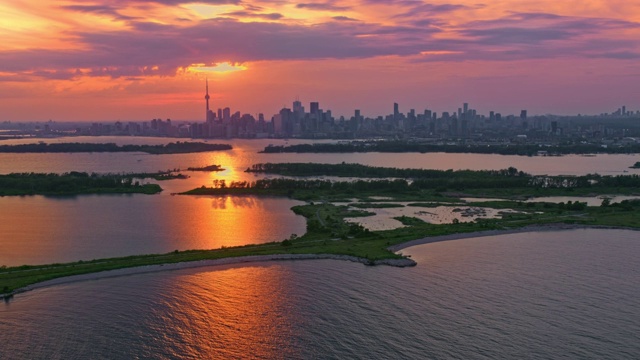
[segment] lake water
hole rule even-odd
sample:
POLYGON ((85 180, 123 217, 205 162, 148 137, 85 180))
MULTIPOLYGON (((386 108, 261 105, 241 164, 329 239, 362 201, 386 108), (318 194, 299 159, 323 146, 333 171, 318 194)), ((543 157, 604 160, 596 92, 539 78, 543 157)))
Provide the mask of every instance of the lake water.
MULTIPOLYGON (((425 222, 433 224, 450 224, 456 220, 462 222, 471 222, 481 219, 491 219, 500 218, 507 213, 517 213, 512 209, 503 209, 481 208, 470 206, 459 205, 453 206, 438 206, 432 207, 408 206, 412 202, 391 202, 394 204, 401 205, 404 207, 373 208, 366 208, 365 211, 376 214, 371 216, 361 217, 346 218, 345 221, 359 224, 372 231, 379 231, 396 229, 404 226, 399 220, 394 219, 403 216, 411 217, 420 219, 425 222)), ((362 210, 355 207, 350 207, 351 210, 362 210)))
POLYGON ((290 207, 304 203, 283 198, 166 196, 136 194, 132 195, 86 195, 74 197, 51 197, 37 196, 0 198, 0 264, 9 266, 63 262, 142 254, 167 253, 175 250, 208 249, 285 240, 292 234, 302 235, 307 230, 304 217, 293 214, 290 207))
MULTIPOLYGON (((222 165, 228 171, 219 175, 232 180, 244 179, 254 177, 243 172, 254 163, 276 162, 355 163, 374 166, 405 168, 417 168, 446 170, 472 169, 470 170, 505 169, 512 166, 522 171, 533 174, 564 175, 582 175, 590 173, 598 173, 602 175, 625 174, 640 174, 640 169, 629 169, 635 162, 640 161, 640 155, 610 155, 546 157, 509 156, 488 154, 406 153, 356 153, 334 154, 258 154, 268 144, 280 145, 327 141, 261 139, 255 140, 216 140, 210 142, 231 144, 235 149, 229 151, 211 152, 194 154, 152 155, 140 153, 12 154, 0 154, 0 174, 15 172, 56 172, 81 171, 105 173, 110 172, 150 172, 169 169, 204 166, 214 164, 222 165)), ((181 139, 129 137, 75 137, 63 139, 50 139, 46 142, 111 142, 121 144, 163 144, 181 139)), ((3 144, 12 144, 34 142, 42 139, 3 140, 3 144)))
POLYGON ((639 305, 640 245, 636 231, 594 229, 504 235, 422 245, 403 250, 419 263, 415 268, 367 267, 360 264, 328 260, 258 263, 243 267, 229 266, 154 273, 80 282, 41 289, 15 296, 13 300, 0 306, 0 359, 138 358, 171 359, 240 358, 437 359, 640 359, 640 318, 639 305))

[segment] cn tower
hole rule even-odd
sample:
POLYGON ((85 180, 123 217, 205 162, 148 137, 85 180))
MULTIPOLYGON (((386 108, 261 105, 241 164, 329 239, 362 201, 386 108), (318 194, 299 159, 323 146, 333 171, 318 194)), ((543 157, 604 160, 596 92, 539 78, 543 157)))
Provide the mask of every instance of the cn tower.
POLYGON ((209 102, 210 96, 208 90, 208 77, 206 80, 206 93, 205 97, 206 103, 206 112, 205 121, 208 121, 209 119, 209 111, 210 107, 209 106, 209 102))

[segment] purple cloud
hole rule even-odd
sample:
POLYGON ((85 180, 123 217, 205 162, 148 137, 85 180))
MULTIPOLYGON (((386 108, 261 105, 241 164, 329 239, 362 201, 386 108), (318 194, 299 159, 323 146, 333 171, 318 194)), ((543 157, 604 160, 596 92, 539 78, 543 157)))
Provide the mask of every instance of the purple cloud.
POLYGON ((67 5, 65 6, 61 6, 61 8, 74 11, 86 13, 92 13, 111 16, 111 17, 122 20, 134 20, 138 18, 123 15, 118 12, 119 9, 115 7, 106 5, 67 5))
POLYGON ((357 19, 345 16, 334 16, 331 18, 337 21, 360 21, 357 19))
POLYGON ((419 2, 412 2, 403 1, 403 3, 411 8, 407 11, 402 13, 395 16, 397 18, 411 17, 429 15, 438 15, 464 9, 470 9, 470 7, 465 5, 453 4, 438 4, 438 5, 419 2))
MULTIPOLYGON (((106 32, 78 31, 68 34, 84 46, 85 50, 56 50, 40 49, 0 51, 0 69, 18 76, 58 78, 79 76, 75 69, 89 69, 88 75, 120 77, 138 76, 151 74, 173 76, 179 67, 185 67, 195 63, 208 63, 225 61, 298 60, 362 58, 391 55, 411 57, 412 61, 510 60, 567 56, 580 57, 606 57, 614 59, 632 59, 637 57, 640 40, 615 37, 615 31, 640 26, 636 23, 610 19, 570 17, 539 13, 513 13, 503 18, 481 21, 473 21, 453 27, 440 18, 425 17, 408 20, 397 26, 388 26, 360 21, 344 16, 334 16, 329 22, 309 26, 296 23, 256 22, 242 22, 227 18, 220 18, 170 25, 146 22, 135 19, 128 20, 130 28, 126 30, 106 32)), ((254 16, 272 20, 282 19, 282 15, 277 13, 258 13, 247 9, 225 14, 232 16, 254 16)), ((77 11, 109 13, 117 10, 108 6, 85 6, 73 8, 77 11)), ((406 6, 415 5, 416 1, 403 1, 406 6)))
POLYGON ((222 16, 239 17, 249 17, 260 18, 268 20, 277 20, 283 18, 283 15, 279 13, 260 13, 244 10, 238 10, 240 11, 235 11, 222 14, 222 16))
POLYGON ((178 67, 184 67, 194 63, 206 63, 231 60, 237 61, 348 58, 362 58, 386 55, 411 55, 417 50, 412 44, 402 40, 402 34, 419 32, 426 35, 423 30, 406 27, 391 27, 349 22, 331 22, 310 27, 299 25, 287 25, 278 23, 244 22, 221 18, 202 21, 192 26, 176 26, 145 22, 132 22, 133 31, 95 32, 77 32, 72 34, 87 46, 87 50, 22 50, 0 53, 0 69, 20 73, 43 69, 42 76, 49 77, 47 71, 65 71, 69 69, 91 69, 89 75, 106 75, 116 77, 148 74, 173 75, 178 67), (153 66, 158 66, 157 70, 147 70, 153 66))
POLYGON ((330 2, 327 2, 323 3, 300 3, 296 4, 296 8, 301 8, 314 10, 329 11, 343 11, 351 9, 351 7, 347 6, 339 6, 334 4, 330 2))

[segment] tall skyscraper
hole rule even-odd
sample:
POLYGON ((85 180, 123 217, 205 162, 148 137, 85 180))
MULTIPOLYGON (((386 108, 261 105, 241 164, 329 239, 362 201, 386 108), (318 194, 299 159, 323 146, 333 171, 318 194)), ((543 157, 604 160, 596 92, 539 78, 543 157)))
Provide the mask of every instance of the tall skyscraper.
POLYGON ((310 102, 310 113, 313 114, 317 113, 319 110, 319 102, 310 102))
POLYGON ((399 105, 398 103, 394 103, 394 117, 398 117, 399 113, 399 105))
POLYGON ((523 120, 527 120, 527 110, 522 110, 520 116, 521 119, 523 120))
POLYGON ((209 112, 210 108, 209 103, 210 98, 208 84, 208 77, 206 80, 206 93, 205 97, 206 103, 206 115, 205 119, 207 119, 208 121, 209 116, 209 112))
POLYGON ((210 100, 209 90, 208 83, 208 79, 206 79, 206 92, 205 96, 206 104, 206 111, 205 122, 208 123, 213 123, 215 119, 215 115, 213 111, 210 108, 209 100, 210 100))

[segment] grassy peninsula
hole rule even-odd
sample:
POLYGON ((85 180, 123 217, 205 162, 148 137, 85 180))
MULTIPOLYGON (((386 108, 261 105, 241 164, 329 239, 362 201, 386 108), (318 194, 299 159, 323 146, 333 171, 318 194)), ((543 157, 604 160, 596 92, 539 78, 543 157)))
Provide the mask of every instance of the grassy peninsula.
MULTIPOLYGON (((285 196, 308 201, 305 205, 297 206, 291 209, 306 219, 306 233, 266 244, 207 250, 175 251, 167 254, 143 255, 60 264, 0 268, 0 293, 10 294, 31 284, 62 277, 135 267, 259 255, 290 254, 324 254, 356 257, 371 265, 387 259, 403 259, 388 249, 413 240, 446 235, 509 231, 526 228, 540 229, 549 226, 593 226, 640 229, 640 199, 613 204, 604 200, 600 206, 588 206, 583 202, 553 203, 529 203, 518 200, 525 196, 635 193, 640 181, 636 175, 609 177, 590 176, 580 177, 538 177, 519 172, 515 168, 491 172, 445 172, 440 176, 415 176, 411 182, 404 179, 390 180, 361 180, 350 182, 332 182, 324 180, 264 179, 251 182, 214 182, 214 186, 194 189, 182 195, 251 195, 285 196), (396 218, 405 226, 394 230, 370 231, 345 219, 371 215, 370 208, 405 206, 397 202, 413 202, 408 206, 415 206, 464 203, 459 197, 470 195, 493 196, 501 191, 505 200, 474 203, 474 207, 514 210, 497 218, 472 221, 456 221, 446 224, 430 224, 409 215, 396 218), (337 205, 330 201, 346 200, 359 205, 355 206, 337 205)), ((397 172, 397 169, 365 169, 355 166, 350 176, 361 176, 354 170, 374 172, 397 172)), ((332 173, 333 165, 316 164, 314 173, 332 173)), ((280 164, 290 170, 297 166, 280 164)), ((350 173, 338 166, 344 174, 350 173)), ((276 163, 271 171, 279 167, 276 163)))
POLYGON ((119 145, 112 143, 53 143, 49 144, 45 143, 31 144, 7 145, 0 145, 0 153, 76 153, 99 152, 142 152, 150 154, 175 154, 205 152, 227 150, 231 150, 233 146, 226 144, 212 144, 196 142, 174 142, 164 145, 119 145))

